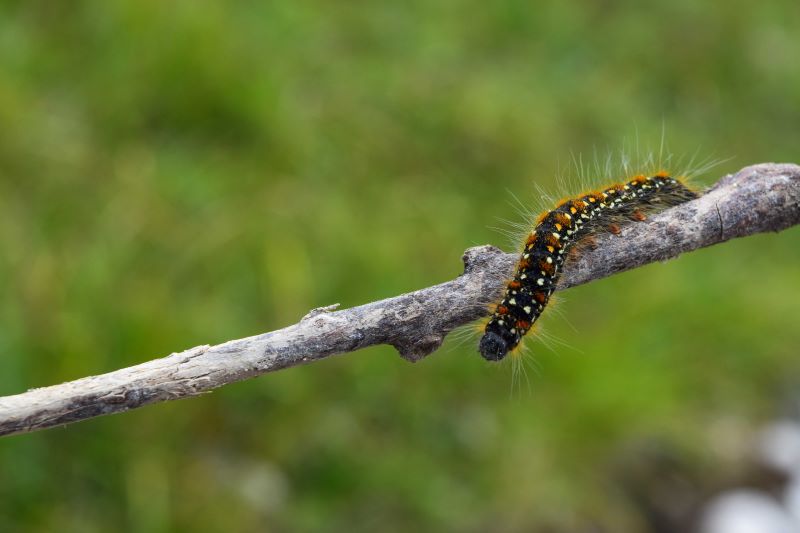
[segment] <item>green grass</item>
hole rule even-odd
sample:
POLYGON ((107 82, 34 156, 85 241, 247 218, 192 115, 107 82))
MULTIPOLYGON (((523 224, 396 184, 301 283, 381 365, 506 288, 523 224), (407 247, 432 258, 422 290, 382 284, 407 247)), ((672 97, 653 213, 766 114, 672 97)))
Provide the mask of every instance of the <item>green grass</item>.
MULTIPOLYGON (((800 78, 794 1, 726 3, 726 9, 683 0, 655 3, 412 2, 408 3, 246 2, 206 4, 184 1, 4 2, 0 13, 0 396, 119 368, 196 345, 224 341, 289 325, 313 307, 330 304, 356 305, 447 280, 460 273, 460 254, 470 245, 507 242, 494 230, 498 217, 515 220, 510 193, 534 199, 536 184, 552 189, 557 171, 575 154, 615 148, 626 138, 658 143, 664 126, 672 152, 732 158, 701 179, 705 184, 744 165, 766 161, 798 161, 800 78)), ((0 529, 12 531, 486 531, 528 531, 550 525, 561 532, 594 521, 617 531, 641 527, 640 517, 614 486, 611 472, 632 442, 650 438, 668 444, 705 469, 724 462, 712 445, 716 426, 729 420, 749 429, 774 412, 797 383, 799 233, 796 229, 739 240, 571 290, 545 327, 567 345, 551 352, 539 343, 531 344, 540 370, 514 395, 509 369, 485 364, 470 345, 452 343, 420 364, 409 365, 383 346, 223 388, 209 396, 0 441, 0 529)))

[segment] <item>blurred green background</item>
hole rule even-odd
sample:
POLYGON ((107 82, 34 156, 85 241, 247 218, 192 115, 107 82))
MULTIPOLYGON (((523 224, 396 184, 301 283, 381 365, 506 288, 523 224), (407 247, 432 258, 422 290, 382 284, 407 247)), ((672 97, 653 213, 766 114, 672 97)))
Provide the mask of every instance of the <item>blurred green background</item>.
MULTIPOLYGON (((663 124, 672 152, 732 158, 699 180, 705 184, 751 163, 800 160, 800 43, 796 0, 715 4, 687 0, 652 2, 346 2, 34 1, 0 3, 0 396, 112 370, 201 344, 216 343, 290 325, 311 308, 338 302, 349 307, 448 280, 460 274, 463 249, 480 243, 509 244, 495 229, 498 217, 517 221, 510 193, 533 201, 536 184, 551 188, 571 154, 618 146, 625 137, 658 144, 663 124)), ((546 331, 564 342, 551 351, 540 342, 530 343, 538 370, 513 393, 510 367, 489 365, 476 354, 474 341, 448 344, 426 360, 411 366, 386 347, 373 348, 223 388, 202 397, 0 441, 0 531, 648 531, 646 516, 626 494, 628 464, 648 442, 667 448, 694 472, 725 472, 737 459, 753 428, 780 410, 781 403, 798 383, 800 230, 738 240, 568 291, 559 309, 544 319, 546 331)))

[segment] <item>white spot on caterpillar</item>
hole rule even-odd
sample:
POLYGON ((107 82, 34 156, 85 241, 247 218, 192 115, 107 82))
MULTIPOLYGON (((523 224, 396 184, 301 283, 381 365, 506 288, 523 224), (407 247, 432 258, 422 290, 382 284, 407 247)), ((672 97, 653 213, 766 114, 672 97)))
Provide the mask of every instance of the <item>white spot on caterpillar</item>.
POLYGON ((552 264, 553 261, 551 257, 547 257, 546 260, 546 261, 548 264, 552 264))
POLYGON ((516 302, 514 298, 513 298, 508 301, 508 303, 511 305, 516 305, 516 302))
POLYGON ((529 306, 525 306, 523 309, 524 312, 529 315, 531 314, 531 307, 529 306))
POLYGON ((542 278, 538 278, 536 282, 538 286, 543 286, 544 282, 544 279, 542 278))
POLYGON ((552 235, 554 238, 559 239, 560 239, 560 235, 558 233, 554 232, 553 231, 552 235))

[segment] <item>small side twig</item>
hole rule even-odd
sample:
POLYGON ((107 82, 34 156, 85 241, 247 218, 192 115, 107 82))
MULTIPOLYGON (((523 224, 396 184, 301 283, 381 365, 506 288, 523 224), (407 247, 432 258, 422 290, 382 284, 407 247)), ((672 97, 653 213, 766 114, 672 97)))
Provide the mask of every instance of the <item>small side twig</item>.
MULTIPOLYGON (((450 282, 338 312, 333 306, 314 309, 298 323, 283 329, 213 346, 201 346, 113 372, 0 398, 0 435, 23 433, 141 407, 146 404, 189 397, 232 383, 270 372, 378 344, 392 344, 407 361, 418 361, 438 348, 448 332, 483 315, 487 310, 477 303, 497 298, 517 259, 489 245, 468 249, 463 257, 465 273, 450 282)), ((557 288, 561 290, 737 237, 770 231, 780 231, 800 222, 800 167, 792 164, 760 164, 743 169, 735 174, 726 176, 700 198, 623 228, 620 235, 599 236, 596 247, 585 251, 566 268, 557 288)))

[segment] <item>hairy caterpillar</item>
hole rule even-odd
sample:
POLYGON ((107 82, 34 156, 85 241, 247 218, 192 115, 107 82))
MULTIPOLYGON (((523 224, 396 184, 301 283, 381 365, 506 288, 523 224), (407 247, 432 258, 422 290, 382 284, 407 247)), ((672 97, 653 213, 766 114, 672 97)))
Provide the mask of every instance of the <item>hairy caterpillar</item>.
POLYGON ((485 329, 479 344, 480 354, 489 361, 500 361, 510 351, 516 348, 541 314, 553 293, 569 249, 600 227, 607 227, 613 232, 619 232, 619 224, 632 220, 644 220, 647 213, 685 202, 699 196, 678 179, 663 170, 652 176, 638 175, 625 182, 611 185, 603 189, 560 202, 556 207, 540 216, 535 227, 528 235, 513 277, 507 286, 503 298, 497 305, 485 329))

